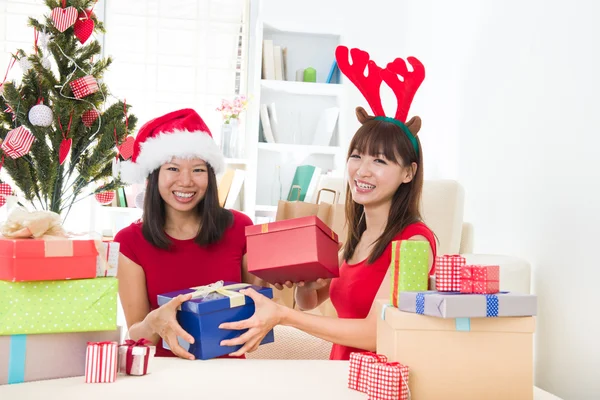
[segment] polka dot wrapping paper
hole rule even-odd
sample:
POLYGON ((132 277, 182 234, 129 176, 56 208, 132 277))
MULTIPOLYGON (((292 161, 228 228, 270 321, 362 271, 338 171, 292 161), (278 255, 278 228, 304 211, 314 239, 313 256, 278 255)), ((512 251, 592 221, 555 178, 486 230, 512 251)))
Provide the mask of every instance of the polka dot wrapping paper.
POLYGON ((58 281, 30 282, 12 282, 0 281, 0 335, 32 334, 78 332, 116 330, 117 304, 117 292, 118 284, 116 278, 104 278, 58 281))
POLYGON ((499 286, 500 274, 498 265, 491 266, 472 265, 461 266, 459 271, 461 278, 460 293, 494 294, 499 292, 499 286))
POLYGON ((425 241, 418 241, 402 240, 392 242, 392 259, 390 267, 391 280, 392 284, 390 295, 391 297, 390 301, 396 308, 398 305, 398 297, 400 292, 408 291, 413 292, 428 290, 429 278, 429 243, 425 241))

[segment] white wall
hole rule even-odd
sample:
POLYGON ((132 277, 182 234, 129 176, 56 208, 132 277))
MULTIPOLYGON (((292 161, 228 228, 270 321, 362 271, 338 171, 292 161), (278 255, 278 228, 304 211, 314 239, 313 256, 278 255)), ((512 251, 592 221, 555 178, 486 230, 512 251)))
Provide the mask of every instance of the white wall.
MULTIPOLYGON (((342 30, 345 45, 367 49, 381 66, 396 56, 416 55, 426 65, 427 77, 415 100, 411 113, 420 115, 425 121, 420 135, 426 157, 426 177, 458 178, 467 190, 465 217, 476 225, 475 251, 523 256, 532 263, 534 288, 539 297, 539 312, 536 339, 536 385, 568 400, 600 399, 600 324, 594 304, 600 277, 595 251, 600 229, 600 166, 597 158, 600 147, 600 46, 599 2, 592 0, 519 0, 496 1, 488 0, 373 0, 369 2, 358 0, 304 0, 295 8, 280 0, 263 0, 268 18, 295 19, 310 24, 328 22, 342 30)), ((349 105, 366 104, 355 90, 350 93, 349 105)), ((385 109, 393 113, 392 97, 385 93, 385 109)))

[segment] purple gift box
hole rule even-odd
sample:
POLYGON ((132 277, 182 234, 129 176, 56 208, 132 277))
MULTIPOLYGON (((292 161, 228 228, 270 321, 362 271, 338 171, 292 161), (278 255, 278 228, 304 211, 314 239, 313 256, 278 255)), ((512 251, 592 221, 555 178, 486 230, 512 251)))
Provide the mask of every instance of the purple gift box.
MULTIPOLYGON (((218 282, 214 284, 165 293, 157 296, 159 306, 164 304, 181 294, 194 293, 195 297, 181 305, 181 309, 177 313, 177 321, 185 331, 194 337, 194 343, 190 344, 179 338, 179 344, 187 351, 194 355, 196 359, 206 360, 226 355, 236 351, 243 346, 220 346, 221 341, 234 338, 243 334, 247 330, 220 330, 219 325, 225 322, 234 322, 248 319, 254 314, 255 306, 252 299, 239 293, 241 289, 251 288, 270 299, 274 296, 271 288, 228 282, 218 282)), ((262 340, 261 345, 275 341, 272 329, 262 340)), ((163 347, 168 348, 164 341, 163 347)))

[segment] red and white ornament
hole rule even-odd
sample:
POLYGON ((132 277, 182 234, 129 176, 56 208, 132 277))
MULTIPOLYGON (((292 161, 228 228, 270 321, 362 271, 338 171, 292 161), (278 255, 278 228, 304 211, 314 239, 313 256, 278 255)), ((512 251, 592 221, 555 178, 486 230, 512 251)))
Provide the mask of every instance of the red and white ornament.
POLYGON ((30 109, 28 116, 30 121, 32 125, 36 126, 47 127, 52 125, 53 119, 53 113, 50 107, 43 104, 37 104, 30 109))
POLYGON ((57 8, 52 9, 51 16, 53 23, 57 30, 63 32, 76 23, 78 13, 76 8, 72 7, 61 8, 57 8))
POLYGON ((82 115, 82 120, 83 124, 87 127, 91 127, 96 120, 100 115, 100 113, 95 109, 90 109, 92 110, 85 111, 82 115))
POLYGON ((1 207, 6 204, 6 198, 7 196, 11 196, 13 193, 12 187, 9 184, 5 183, 0 183, 0 207, 1 207))
POLYGON ((28 153, 35 138, 33 134, 26 128, 22 126, 20 126, 8 132, 0 147, 8 156, 14 159, 21 157, 28 153))
POLYGON ((94 93, 98 91, 99 89, 96 79, 92 75, 88 75, 81 78, 76 79, 69 84, 71 88, 74 96, 79 99, 85 97, 94 93))
POLYGON ((86 42, 92 34, 95 26, 94 22, 91 17, 92 14, 90 10, 85 10, 87 11, 80 12, 75 23, 74 28, 74 34, 83 45, 86 42))
POLYGON ((68 155, 71 149, 72 143, 72 138, 64 138, 61 142, 59 149, 59 164, 61 165, 65 162, 68 155))
POLYGON ((132 136, 128 136, 126 139, 118 148, 119 153, 124 160, 127 160, 131 158, 133 154, 134 148, 135 138, 132 136))
POLYGON ((115 197, 115 191, 113 190, 109 190, 111 191, 105 191, 98 193, 94 194, 96 201, 102 205, 111 204, 115 197))

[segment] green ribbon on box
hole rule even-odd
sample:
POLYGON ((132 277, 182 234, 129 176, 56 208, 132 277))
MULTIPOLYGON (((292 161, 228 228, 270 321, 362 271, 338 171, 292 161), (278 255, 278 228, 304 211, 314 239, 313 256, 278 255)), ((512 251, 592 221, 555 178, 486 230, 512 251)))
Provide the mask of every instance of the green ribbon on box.
POLYGON ((117 300, 118 282, 116 278, 108 277, 106 278, 54 281, 14 282, 0 281, 0 335, 35 334, 116 330, 117 300))
POLYGON ((414 291, 425 291, 428 289, 429 273, 429 243, 424 241, 400 240, 402 241, 392 241, 392 258, 389 270, 391 275, 391 303, 398 308, 398 302, 399 292, 414 291))

